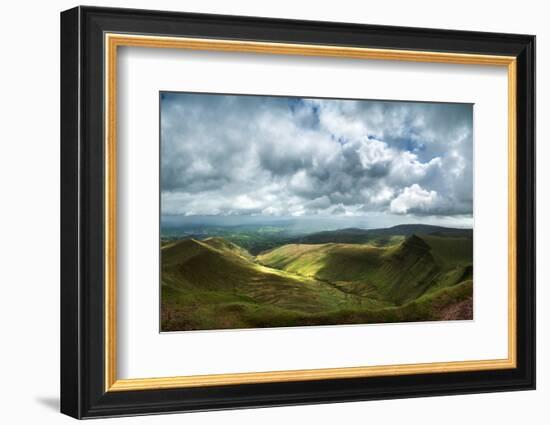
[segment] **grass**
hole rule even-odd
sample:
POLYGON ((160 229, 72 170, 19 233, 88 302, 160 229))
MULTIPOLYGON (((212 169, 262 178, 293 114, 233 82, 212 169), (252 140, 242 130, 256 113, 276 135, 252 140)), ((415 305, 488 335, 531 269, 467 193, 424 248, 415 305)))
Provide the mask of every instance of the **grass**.
POLYGON ((338 282, 341 287, 347 286, 351 292, 361 294, 377 292, 378 298, 400 304, 422 295, 433 281, 435 277, 441 270, 431 252, 430 246, 417 236, 412 236, 400 244, 381 247, 365 244, 327 244, 305 245, 287 245, 260 255, 257 260, 271 267, 278 268, 300 275, 331 282, 338 282))
POLYGON ((379 243, 359 244, 327 243, 323 244, 288 244, 263 253, 255 257, 246 250, 223 238, 189 239, 163 244, 161 252, 162 276, 162 309, 161 326, 164 331, 183 330, 299 326, 334 324, 399 322, 406 321, 440 320, 447 307, 472 298, 471 247, 461 238, 433 236, 418 237, 413 235, 406 239, 389 237, 379 243))
POLYGON ((430 246, 432 254, 437 263, 442 267, 466 266, 472 263, 473 253, 473 244, 471 238, 461 237, 440 236, 430 235, 421 235, 421 238, 430 246))

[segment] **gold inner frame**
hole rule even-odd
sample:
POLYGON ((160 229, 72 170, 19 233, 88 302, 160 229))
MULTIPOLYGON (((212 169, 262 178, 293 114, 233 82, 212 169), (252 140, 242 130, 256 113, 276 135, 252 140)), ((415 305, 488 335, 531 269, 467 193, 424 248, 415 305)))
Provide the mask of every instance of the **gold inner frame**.
POLYGON ((516 206, 516 82, 516 57, 487 55, 331 46, 208 39, 168 37, 106 33, 105 38, 105 185, 105 374, 105 391, 119 391, 226 385, 364 377, 504 369, 515 368, 517 364, 516 351, 516 255, 517 251, 516 206), (121 46, 240 52, 289 55, 317 56, 400 61, 502 66, 507 67, 508 77, 508 357, 503 359, 425 363, 280 371, 166 377, 158 378, 118 379, 116 369, 117 360, 116 287, 116 239, 117 183, 116 179, 117 67, 117 49, 121 46))

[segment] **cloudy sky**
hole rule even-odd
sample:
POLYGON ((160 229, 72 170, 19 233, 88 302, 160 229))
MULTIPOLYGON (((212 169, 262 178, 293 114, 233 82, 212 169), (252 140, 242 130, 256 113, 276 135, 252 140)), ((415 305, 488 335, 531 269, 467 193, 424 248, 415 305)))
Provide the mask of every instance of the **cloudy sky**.
POLYGON ((355 218, 382 217, 385 225, 407 222, 438 223, 472 226, 473 191, 472 158, 472 105, 432 103, 290 98, 286 97, 161 93, 161 209, 163 220, 169 217, 214 216, 322 217, 355 218))

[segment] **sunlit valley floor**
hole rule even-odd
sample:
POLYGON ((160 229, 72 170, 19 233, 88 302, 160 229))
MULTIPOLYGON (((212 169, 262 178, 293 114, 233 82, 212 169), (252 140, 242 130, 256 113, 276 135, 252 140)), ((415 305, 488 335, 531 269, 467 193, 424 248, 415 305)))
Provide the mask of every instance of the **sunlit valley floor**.
POLYGON ((172 331, 350 324, 450 320, 468 320, 473 318, 473 246, 471 229, 454 229, 422 225, 402 225, 391 228, 371 230, 345 229, 315 233, 286 240, 271 241, 265 246, 247 244, 242 235, 232 234, 202 238, 172 238, 163 240, 161 250, 162 278, 161 331, 172 331))

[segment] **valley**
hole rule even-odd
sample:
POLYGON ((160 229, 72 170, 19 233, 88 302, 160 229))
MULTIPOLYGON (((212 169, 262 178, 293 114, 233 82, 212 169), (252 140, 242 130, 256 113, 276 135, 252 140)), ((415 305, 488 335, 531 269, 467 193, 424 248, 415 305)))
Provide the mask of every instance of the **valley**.
POLYGON ((219 232, 222 236, 167 238, 162 241, 161 256, 161 331, 174 331, 350 324, 472 319, 473 274, 472 229, 458 229, 421 225, 400 225, 385 229, 343 229, 298 235, 275 231, 271 239, 265 231, 257 237, 250 231, 239 238, 238 232, 219 232), (262 241, 252 249, 245 243, 237 243, 245 239, 262 241), (262 243, 266 249, 259 250, 262 243))

